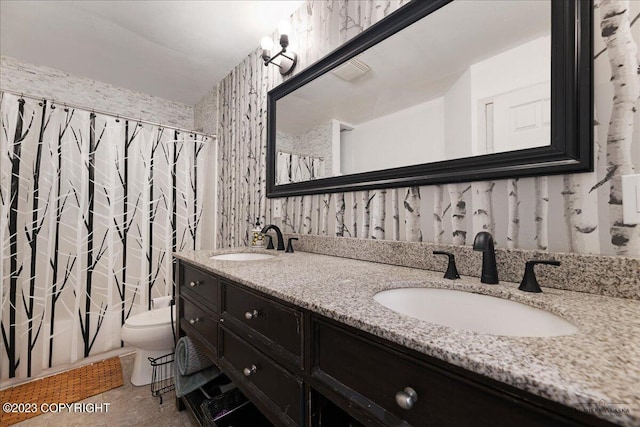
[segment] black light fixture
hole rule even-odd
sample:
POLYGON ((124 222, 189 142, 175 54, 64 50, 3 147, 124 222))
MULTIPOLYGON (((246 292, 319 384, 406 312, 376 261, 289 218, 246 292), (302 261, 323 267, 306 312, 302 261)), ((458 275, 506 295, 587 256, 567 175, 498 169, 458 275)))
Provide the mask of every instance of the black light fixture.
POLYGON ((281 21, 278 26, 280 37, 279 42, 282 50, 273 56, 271 56, 271 52, 274 43, 271 37, 267 36, 263 37, 261 41, 262 55, 261 55, 265 65, 273 64, 279 67, 281 75, 288 75, 293 71, 297 62, 297 56, 295 52, 286 49, 289 45, 289 38, 288 36, 291 30, 291 27, 288 21, 281 21), (279 58, 279 62, 274 62, 275 58, 279 58))

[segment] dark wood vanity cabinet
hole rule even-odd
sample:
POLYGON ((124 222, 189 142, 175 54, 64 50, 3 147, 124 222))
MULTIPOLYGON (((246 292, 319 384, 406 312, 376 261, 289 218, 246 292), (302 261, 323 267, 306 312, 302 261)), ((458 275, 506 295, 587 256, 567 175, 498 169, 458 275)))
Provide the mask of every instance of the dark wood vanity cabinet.
POLYGON ((254 345, 262 351, 277 359, 293 371, 299 371, 303 369, 303 331, 304 325, 303 312, 300 310, 239 286, 223 281, 223 291, 221 316, 226 326, 252 338, 254 345))
POLYGON ((221 326, 221 334, 222 352, 220 362, 220 366, 235 383, 244 385, 245 394, 254 398, 254 403, 264 411, 268 411, 267 416, 278 424, 290 426, 304 425, 305 401, 303 379, 285 370, 280 364, 224 326, 221 326))
MULTIPOLYGON (((177 338, 187 335, 201 346, 212 360, 217 363, 218 359, 219 308, 220 286, 219 279, 214 275, 185 263, 176 260, 176 275, 175 279, 177 286, 176 294, 177 314, 177 338)), ((205 424, 204 418, 200 411, 200 405, 204 399, 204 395, 196 391, 176 400, 176 404, 179 410, 187 408, 194 424, 201 426, 205 424)))
POLYGON ((180 270, 181 274, 180 285, 180 293, 188 296, 194 300, 200 302, 213 312, 218 312, 220 291, 219 288, 219 279, 212 274, 180 262, 180 270))
POLYGON ((180 337, 186 335, 200 343, 214 361, 218 361, 218 335, 220 283, 216 276, 184 263, 178 263, 179 284, 177 301, 180 337))
MULTIPOLYGON (((187 335, 201 345, 220 368, 273 424, 285 426, 298 426, 306 424, 307 411, 303 365, 304 340, 303 331, 305 325, 303 312, 288 304, 280 302, 181 261, 177 261, 179 336, 187 335)), ((188 396, 177 401, 180 408, 187 407, 193 415, 192 420, 203 426, 205 421, 199 412, 198 403, 188 396)))
POLYGON ((227 281, 222 281, 222 298, 220 342, 220 366, 235 383, 243 390, 274 424, 289 426, 305 425, 305 405, 303 361, 304 327, 302 311, 258 293, 227 281))
POLYGON ((312 356, 311 374, 314 388, 352 414, 365 425, 388 426, 499 426, 539 427, 601 425, 611 425, 600 420, 537 397, 463 369, 452 366, 354 329, 320 317, 313 317, 311 326, 312 356), (407 404, 408 388, 415 393, 415 400, 407 404))
POLYGON ((275 426, 343 427, 376 426, 546 426, 609 426, 613 424, 409 349, 295 306, 240 284, 201 270, 179 260, 178 265, 180 335, 186 334, 202 343, 221 369, 275 426))

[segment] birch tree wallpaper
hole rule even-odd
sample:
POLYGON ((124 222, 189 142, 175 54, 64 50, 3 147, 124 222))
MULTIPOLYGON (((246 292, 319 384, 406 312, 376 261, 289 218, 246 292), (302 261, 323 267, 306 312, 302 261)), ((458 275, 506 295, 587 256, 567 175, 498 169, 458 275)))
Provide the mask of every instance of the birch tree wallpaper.
POLYGON ((0 328, 2 333, 1 379, 24 378, 38 375, 43 369, 65 364, 122 346, 120 328, 131 314, 149 309, 151 298, 173 294, 174 265, 171 251, 200 248, 201 241, 202 201, 208 186, 203 178, 205 151, 209 149, 210 138, 68 107, 45 100, 37 100, 1 93, 0 170, 0 277, 2 281, 1 320, 0 328))
MULTIPOLYGON (((244 246, 257 216, 264 223, 276 223, 287 233, 305 233, 332 236, 443 243, 460 245, 471 244, 474 234, 482 230, 489 230, 501 247, 640 257, 640 226, 623 224, 621 202, 621 175, 637 173, 640 166, 640 117, 636 109, 640 92, 638 50, 640 39, 640 3, 626 0, 605 0, 595 2, 594 19, 595 120, 594 124, 596 167, 593 173, 540 177, 295 197, 273 200, 265 198, 266 93, 284 80, 274 67, 264 67, 258 49, 241 63, 216 87, 218 116, 217 133, 219 139, 218 216, 217 243, 219 247, 244 246), (278 218, 274 213, 274 202, 283 205, 278 218)), ((362 1, 309 1, 293 14, 291 40, 298 55, 297 73, 404 4, 404 0, 362 1)))

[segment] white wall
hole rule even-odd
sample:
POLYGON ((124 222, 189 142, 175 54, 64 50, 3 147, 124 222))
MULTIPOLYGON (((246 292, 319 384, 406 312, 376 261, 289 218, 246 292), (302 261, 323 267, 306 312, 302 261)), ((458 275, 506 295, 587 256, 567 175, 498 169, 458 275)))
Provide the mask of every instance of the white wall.
POLYGON ((474 64, 470 66, 471 80, 471 141, 473 149, 473 154, 485 154, 484 150, 478 147, 479 140, 478 131, 478 106, 479 100, 548 81, 550 81, 551 63, 550 53, 551 39, 549 35, 531 41, 474 64))
POLYGON ((444 159, 444 99, 442 97, 354 126, 354 130, 341 132, 341 170, 343 174, 355 173, 436 161, 444 159))
POLYGON ((355 130, 341 133, 341 173, 354 173, 378 169, 464 157, 485 153, 478 148, 478 103, 482 99, 550 80, 550 37, 541 37, 472 65, 459 77, 442 98, 422 104, 355 126, 355 130), (425 144, 416 144, 415 141, 425 141, 425 144))
POLYGON ((444 97, 445 148, 446 159, 451 159, 467 157, 472 155, 471 150, 471 105, 470 101, 471 93, 471 74, 468 68, 450 88, 444 97))

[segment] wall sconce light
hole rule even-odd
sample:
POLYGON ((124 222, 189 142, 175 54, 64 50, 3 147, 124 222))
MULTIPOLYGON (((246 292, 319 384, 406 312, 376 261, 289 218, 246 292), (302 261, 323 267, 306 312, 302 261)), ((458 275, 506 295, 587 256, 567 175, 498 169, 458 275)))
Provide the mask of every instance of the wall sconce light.
POLYGON ((273 47, 273 40, 268 36, 263 37, 261 41, 262 53, 262 58, 266 67, 271 63, 279 67, 281 75, 289 75, 294 69, 297 62, 297 57, 296 53, 287 49, 289 42, 289 38, 288 36, 291 30, 291 27, 288 21, 281 21, 278 26, 280 37, 279 42, 282 50, 273 56, 271 56, 271 51, 273 47), (274 62, 275 58, 280 58, 279 62, 274 62))

